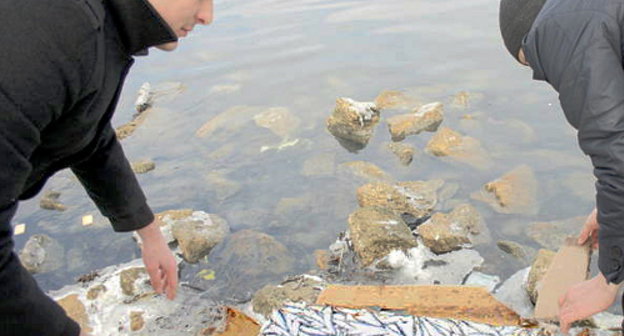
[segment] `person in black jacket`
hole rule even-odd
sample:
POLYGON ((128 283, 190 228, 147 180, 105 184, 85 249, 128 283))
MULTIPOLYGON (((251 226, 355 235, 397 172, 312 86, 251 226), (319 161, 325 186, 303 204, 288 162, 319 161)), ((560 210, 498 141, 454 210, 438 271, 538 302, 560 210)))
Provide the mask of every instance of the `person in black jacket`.
POLYGON ((567 333, 571 322, 583 319, 610 307, 615 301, 619 285, 624 279, 624 73, 623 63, 624 2, 617 0, 501 0, 499 18, 501 31, 505 45, 514 58, 533 69, 533 79, 547 81, 559 94, 560 103, 569 123, 578 130, 578 141, 583 152, 591 158, 596 179, 596 208, 589 216, 578 238, 580 245, 590 239, 593 247, 599 250, 599 274, 593 278, 573 286, 560 299, 559 317, 562 331, 567 333))
POLYGON ((156 47, 165 50, 175 50, 179 37, 184 37, 198 24, 209 24, 212 20, 212 0, 2 0, 0 4, 0 46, 0 173, 0 336, 76 336, 80 334, 79 326, 67 316, 59 306, 41 291, 32 277, 21 265, 13 249, 11 221, 20 200, 31 198, 38 193, 48 178, 60 169, 70 167, 103 214, 109 218, 115 231, 137 231, 143 240, 142 251, 143 259, 154 289, 172 299, 176 296, 177 268, 175 260, 164 239, 111 126, 110 122, 125 77, 133 62, 133 56, 146 54, 147 48, 156 47))

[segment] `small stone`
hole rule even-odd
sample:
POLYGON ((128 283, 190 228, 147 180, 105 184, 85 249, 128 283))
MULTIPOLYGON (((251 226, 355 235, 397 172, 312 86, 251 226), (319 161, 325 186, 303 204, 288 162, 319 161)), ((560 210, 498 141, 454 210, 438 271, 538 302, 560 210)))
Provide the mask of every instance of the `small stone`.
POLYGON ((145 323, 143 316, 144 312, 140 311, 133 311, 131 312, 130 313, 130 327, 131 331, 138 331, 142 329, 144 327, 145 323))
POLYGON ((412 162, 415 151, 414 147, 410 145, 399 143, 389 143, 387 148, 394 153, 399 159, 402 164, 406 166, 412 162))
POLYGON ((220 243, 230 231, 229 224, 222 218, 213 214, 207 214, 203 212, 195 212, 191 218, 177 221, 172 227, 172 231, 173 237, 177 240, 185 260, 190 263, 196 263, 202 258, 209 254, 213 247, 220 243))
POLYGON ((40 208, 48 210, 64 211, 68 208, 58 201, 60 197, 61 193, 54 191, 47 191, 40 200, 40 208))
POLYGON ((523 246, 515 242, 511 241, 498 241, 497 243, 497 247, 504 252, 513 256, 519 260, 525 260, 528 256, 527 252, 523 246))
POLYGON ((148 172, 154 170, 156 166, 154 161, 150 160, 142 160, 131 163, 132 169, 135 173, 136 174, 143 174, 148 172))
POLYGON ((438 102, 434 102, 423 106, 410 114, 399 115, 391 117, 387 120, 389 128, 393 141, 401 141, 405 139, 406 136, 419 134, 424 131, 435 132, 443 120, 443 105, 438 102))
POLYGON ((56 301, 65 311, 68 316, 79 324, 82 331, 88 334, 91 333, 92 330, 89 323, 89 316, 84 305, 80 300, 77 294, 71 294, 56 301))
POLYGON ((19 224, 14 227, 14 234, 15 236, 20 235, 25 233, 26 229, 26 225, 24 224, 19 224))
POLYGON ((353 246, 363 267, 370 266, 374 261, 384 257, 394 250, 406 251, 418 245, 415 238, 407 225, 400 216, 389 210, 375 207, 365 207, 357 210, 349 216, 349 231, 353 246))
POLYGON ((417 231, 422 239, 424 244, 437 254, 447 253, 456 250, 460 249, 467 245, 472 244, 471 235, 478 235, 482 230, 482 219, 476 209, 469 205, 465 204, 457 207, 449 214, 437 213, 432 216, 428 221, 418 227, 417 231))
POLYGON ((429 216, 437 203, 437 192, 445 182, 441 180, 432 180, 430 181, 418 181, 402 182, 394 184, 390 184, 379 182, 367 184, 357 189, 357 196, 358 202, 361 207, 378 207, 392 210, 399 215, 408 214, 417 219, 420 219, 429 216))
POLYGON ((435 134, 426 146, 426 150, 434 156, 443 157, 448 157, 458 162, 470 165, 479 169, 489 169, 493 164, 489 155, 481 146, 479 141, 473 138, 467 136, 463 136, 447 127, 443 127, 435 134))
POLYGON ((532 169, 526 165, 521 165, 506 174, 500 178, 485 185, 482 191, 471 194, 473 198, 490 204, 497 212, 507 214, 536 214, 538 210, 537 201, 537 181, 532 169))
POLYGON ((374 103, 370 102, 358 102, 348 98, 338 98, 336 102, 336 106, 332 114, 327 120, 327 128, 332 135, 347 142, 340 142, 344 145, 347 145, 347 149, 356 150, 363 148, 368 142, 372 136, 374 127, 380 120, 380 113, 374 103))
POLYGON ((103 285, 100 284, 90 288, 87 293, 87 299, 93 301, 91 300, 96 300, 100 295, 101 294, 107 291, 107 288, 103 285))
POLYGON ((38 234, 30 237, 23 248, 19 253, 19 257, 22 264, 31 274, 44 273, 56 270, 60 268, 64 265, 64 260, 65 252, 63 246, 56 240, 44 234, 38 234))
POLYGON ((468 92, 464 91, 460 91, 453 97, 452 101, 452 105, 456 107, 465 108, 469 107, 469 100, 470 96, 468 92))
POLYGON ((146 268, 142 267, 134 267, 122 271, 119 276, 120 282, 120 286, 124 295, 131 296, 137 295, 138 291, 136 287, 136 281, 141 278, 147 276, 146 268))
POLYGON ((537 301, 538 293, 538 289, 540 282, 543 278, 551 263, 556 253, 556 252, 549 250, 544 249, 540 249, 532 264, 531 269, 528 276, 527 282, 525 287, 528 294, 531 300, 531 302, 535 304, 537 301))
POLYGON ((154 97, 154 93, 151 86, 149 82, 143 83, 138 92, 136 101, 135 102, 135 106, 136 110, 139 114, 143 112, 152 106, 154 97))

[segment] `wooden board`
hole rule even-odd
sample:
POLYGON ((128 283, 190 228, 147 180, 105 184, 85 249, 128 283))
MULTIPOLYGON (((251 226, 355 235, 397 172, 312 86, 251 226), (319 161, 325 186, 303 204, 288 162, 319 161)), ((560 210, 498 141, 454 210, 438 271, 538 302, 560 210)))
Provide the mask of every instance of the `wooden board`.
POLYGON ((326 288, 317 299, 317 304, 353 308, 378 307, 393 310, 402 310, 416 316, 425 316, 439 318, 446 318, 471 321, 499 326, 517 326, 521 323, 519 315, 509 308, 498 301, 486 290, 480 287, 455 286, 353 286, 332 285, 326 288))
POLYGON ((553 321, 558 319, 559 306, 558 300, 571 286, 587 279, 588 273, 591 250, 588 244, 582 246, 576 245, 576 238, 568 238, 556 254, 538 288, 538 297, 534 314, 535 319, 553 321))
POLYGON ((227 306, 227 326, 225 331, 216 335, 221 336, 255 336, 259 334, 261 326, 253 319, 241 312, 237 310, 227 306))

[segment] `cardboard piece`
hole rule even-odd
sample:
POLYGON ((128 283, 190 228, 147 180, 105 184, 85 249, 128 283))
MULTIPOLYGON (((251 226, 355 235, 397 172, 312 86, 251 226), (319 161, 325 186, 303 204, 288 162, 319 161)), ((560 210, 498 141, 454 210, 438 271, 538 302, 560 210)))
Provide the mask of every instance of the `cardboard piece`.
POLYGON ((419 316, 465 320, 499 326, 520 326, 520 318, 518 314, 498 301, 485 289, 481 287, 457 286, 354 286, 332 285, 324 290, 317 299, 317 304, 360 309, 367 307, 378 307, 393 310, 402 310, 412 315, 419 316))
POLYGON ((14 234, 15 236, 20 235, 25 233, 26 229, 26 225, 24 224, 19 224, 14 227, 14 234))
POLYGON ((559 306, 559 298, 572 286, 587 279, 589 268, 591 250, 588 244, 581 246, 576 244, 576 238, 568 237, 553 259, 541 282, 538 286, 538 296, 534 316, 537 319, 549 321, 554 321, 558 320, 559 306))
POLYGON ((82 225, 85 226, 89 226, 93 224, 94 220, 92 215, 87 215, 82 217, 82 225))
POLYGON ((255 336, 259 334, 261 328, 259 324, 255 320, 243 313, 231 307, 227 307, 227 325, 225 330, 221 333, 217 334, 217 336, 255 336))

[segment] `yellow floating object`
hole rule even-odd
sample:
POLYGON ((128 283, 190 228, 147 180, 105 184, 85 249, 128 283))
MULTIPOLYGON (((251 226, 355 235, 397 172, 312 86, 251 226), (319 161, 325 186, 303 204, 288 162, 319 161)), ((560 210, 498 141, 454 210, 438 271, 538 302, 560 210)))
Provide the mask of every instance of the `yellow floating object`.
POLYGON ((85 226, 89 226, 93 224, 94 222, 93 216, 91 215, 87 215, 82 217, 82 225, 85 226))
POLYGON ((20 235, 25 233, 26 229, 26 225, 24 224, 19 224, 15 226, 14 231, 14 235, 20 235))
POLYGON ((198 272, 197 276, 198 276, 205 280, 214 280, 215 278, 215 271, 210 269, 204 269, 199 272, 198 272))

